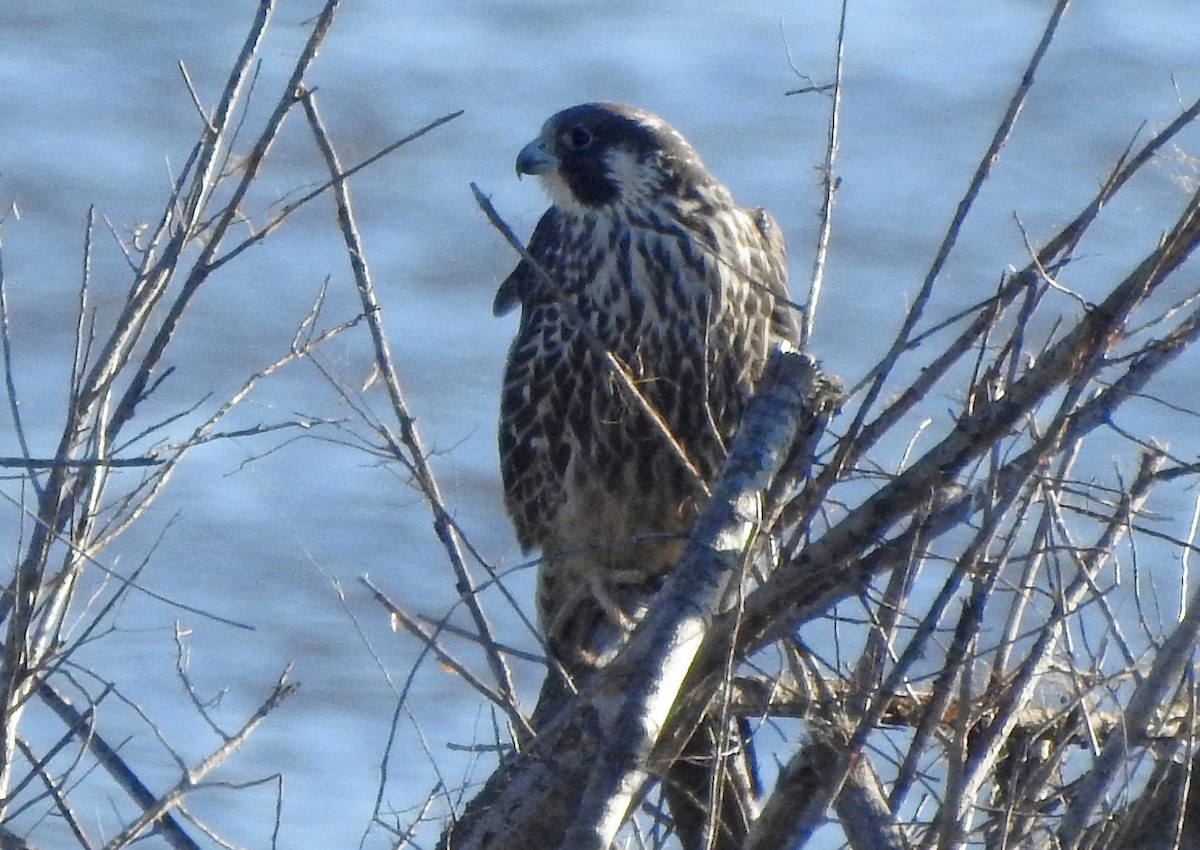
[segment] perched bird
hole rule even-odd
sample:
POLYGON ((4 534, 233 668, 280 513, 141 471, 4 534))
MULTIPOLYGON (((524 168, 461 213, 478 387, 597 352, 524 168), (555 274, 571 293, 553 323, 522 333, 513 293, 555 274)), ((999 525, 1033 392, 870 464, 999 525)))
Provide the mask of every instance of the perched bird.
MULTIPOLYGON (((707 498, 709 489, 771 352, 780 341, 797 342, 798 328, 788 297, 783 239, 773 218, 764 209, 741 209, 683 136, 659 117, 627 105, 589 102, 554 114, 516 159, 517 174, 537 175, 553 203, 534 229, 526 255, 500 287, 493 306, 497 316, 521 306, 520 326, 507 358, 500 413, 499 444, 506 503, 522 548, 542 551, 537 596, 538 617, 552 655, 571 676, 603 664, 589 638, 598 627, 626 629, 681 555, 690 523, 707 498)), ((705 809, 693 796, 692 821, 705 809)))

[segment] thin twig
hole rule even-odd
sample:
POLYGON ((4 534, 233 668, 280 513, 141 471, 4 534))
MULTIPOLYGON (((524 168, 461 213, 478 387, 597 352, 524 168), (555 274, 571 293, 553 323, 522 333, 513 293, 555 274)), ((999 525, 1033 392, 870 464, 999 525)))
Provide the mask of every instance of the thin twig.
POLYGON ((835 71, 824 163, 821 170, 822 202, 820 211, 818 238, 808 296, 803 315, 800 344, 803 351, 809 347, 812 335, 827 262, 832 230, 833 206, 840 180, 835 177, 834 164, 839 148, 839 140, 842 94, 843 66, 848 0, 842 1, 836 45, 835 71))
POLYGON ((360 301, 372 342, 376 368, 382 376, 399 429, 399 434, 418 484, 433 515, 435 531, 448 555, 460 595, 472 618, 484 647, 485 655, 507 711, 516 719, 520 718, 512 675, 502 654, 496 649, 491 625, 478 599, 476 582, 471 573, 445 503, 402 389, 383 324, 380 306, 355 220, 347 183, 342 176, 343 170, 318 113, 314 92, 301 91, 301 99, 311 130, 331 175, 339 228, 342 233, 360 301))
POLYGON ((527 724, 510 699, 491 688, 470 672, 469 668, 453 656, 440 642, 445 625, 439 621, 431 630, 401 608, 367 576, 360 576, 360 582, 370 590, 374 598, 388 613, 393 623, 399 625, 429 648, 442 664, 451 670, 485 698, 506 713, 516 724, 518 728, 526 728, 527 724))
POLYGON ((264 701, 233 735, 227 737, 223 743, 194 767, 188 769, 176 784, 165 793, 155 798, 151 804, 144 806, 141 814, 131 822, 105 845, 105 850, 119 850, 130 845, 151 825, 161 821, 174 808, 178 805, 185 795, 199 784, 207 774, 224 762, 231 754, 239 749, 262 721, 296 690, 297 686, 287 682, 288 671, 284 671, 264 701))
MULTIPOLYGON (((848 430, 849 434, 856 435, 861 429, 868 413, 882 391, 887 378, 903 353, 909 350, 911 336, 923 314, 937 280, 957 240, 958 235, 984 182, 988 177, 1025 103, 1037 70, 1051 43, 1070 0, 1057 0, 1048 21, 994 134, 975 170, 922 284, 891 346, 873 372, 873 378, 848 430)), ((844 456, 854 441, 848 441, 832 466, 837 469, 850 458, 844 456)))

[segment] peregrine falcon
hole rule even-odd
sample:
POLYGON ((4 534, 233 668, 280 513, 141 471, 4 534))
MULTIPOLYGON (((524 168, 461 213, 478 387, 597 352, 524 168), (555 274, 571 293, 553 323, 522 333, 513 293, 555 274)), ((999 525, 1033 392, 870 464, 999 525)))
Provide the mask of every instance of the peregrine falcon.
MULTIPOLYGON (((683 552, 686 531, 705 502, 756 383, 776 345, 800 338, 788 294, 783 240, 774 219, 764 209, 741 209, 683 136, 656 115, 619 103, 587 103, 554 114, 516 159, 517 173, 538 176, 553 203, 534 229, 525 257, 499 288, 493 307, 497 316, 521 306, 520 326, 508 354, 500 411, 499 446, 506 504, 522 548, 541 551, 537 611, 551 654, 561 670, 577 678, 605 662, 594 652, 596 631, 606 625, 622 636, 683 552)), ((685 849, 739 847, 751 821, 756 784, 748 748, 730 747, 745 731, 713 717, 701 723, 662 784, 685 849)), ((561 677, 552 671, 543 699, 561 677)))
POLYGON ((688 525, 703 504, 748 400, 773 348, 781 341, 795 342, 799 335, 788 297, 783 239, 773 218, 764 210, 737 207, 728 189, 711 175, 688 140, 659 117, 625 104, 587 103, 556 113, 517 157, 517 173, 538 176, 553 204, 536 226, 525 257, 500 287, 493 306, 497 316, 521 305, 520 327, 509 351, 501 402, 499 445, 506 504, 522 548, 542 552, 537 601, 539 619, 552 652, 569 669, 587 660, 582 638, 600 617, 619 619, 627 614, 624 589, 651 590, 681 555, 688 525))

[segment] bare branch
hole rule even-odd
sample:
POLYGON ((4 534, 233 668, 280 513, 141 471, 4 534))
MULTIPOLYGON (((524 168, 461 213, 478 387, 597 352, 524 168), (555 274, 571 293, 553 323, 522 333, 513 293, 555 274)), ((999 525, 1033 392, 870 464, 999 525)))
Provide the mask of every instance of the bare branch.
POLYGON ((822 201, 819 215, 820 225, 808 296, 803 313, 800 343, 801 350, 808 349, 812 335, 827 262, 832 229, 833 207, 839 181, 835 176, 834 164, 839 148, 840 118, 843 89, 843 64, 848 0, 842 2, 836 48, 835 70, 824 164, 821 171, 822 201))

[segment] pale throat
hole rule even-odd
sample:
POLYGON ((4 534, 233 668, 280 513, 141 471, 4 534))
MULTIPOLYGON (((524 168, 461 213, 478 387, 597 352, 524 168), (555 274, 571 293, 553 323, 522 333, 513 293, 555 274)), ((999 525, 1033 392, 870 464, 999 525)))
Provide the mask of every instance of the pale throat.
POLYGON ((575 215, 582 215, 594 212, 591 208, 579 203, 575 198, 570 188, 564 179, 558 173, 556 168, 545 173, 538 175, 538 179, 553 204, 565 212, 575 215))

